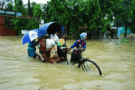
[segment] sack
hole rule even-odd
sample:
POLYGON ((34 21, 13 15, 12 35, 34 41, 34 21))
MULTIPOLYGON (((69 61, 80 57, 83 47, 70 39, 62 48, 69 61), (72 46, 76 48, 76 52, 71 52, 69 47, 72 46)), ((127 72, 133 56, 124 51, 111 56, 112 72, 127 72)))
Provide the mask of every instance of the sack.
POLYGON ((46 50, 47 50, 52 47, 55 43, 54 41, 50 39, 46 39, 46 50))
POLYGON ((54 45, 50 52, 50 58, 58 58, 57 50, 57 46, 54 45))

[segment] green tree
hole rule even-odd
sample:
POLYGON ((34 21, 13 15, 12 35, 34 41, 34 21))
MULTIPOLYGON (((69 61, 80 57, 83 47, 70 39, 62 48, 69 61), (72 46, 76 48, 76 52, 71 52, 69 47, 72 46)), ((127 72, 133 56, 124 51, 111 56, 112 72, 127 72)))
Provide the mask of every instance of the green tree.
POLYGON ((33 15, 34 7, 36 4, 36 2, 33 2, 29 4, 31 5, 30 9, 32 13, 32 17, 33 15))
MULTIPOLYGON (((17 30, 19 36, 21 34, 21 30, 23 27, 22 21, 21 20, 23 19, 13 18, 12 20, 15 26, 14 29, 17 30)), ((13 9, 15 12, 19 12, 24 13, 24 8, 22 0, 15 0, 15 7, 14 5, 13 9)))
MULTIPOLYGON (((18 35, 21 35, 21 30, 30 30, 39 28, 39 20, 37 19, 38 20, 34 19, 30 19, 18 18, 13 18, 12 21, 14 25, 14 29, 18 31, 18 35)), ((25 9, 23 5, 23 2, 20 0, 16 0, 15 7, 14 5, 14 9, 16 12, 20 12, 24 15, 28 15, 28 9, 25 9)), ((35 11, 34 13, 36 13, 35 11)))
POLYGON ((48 11, 50 7, 50 3, 49 5, 50 2, 47 2, 47 4, 44 4, 43 9, 44 9, 43 14, 43 18, 45 22, 49 22, 51 14, 50 16, 48 12, 48 11))
POLYGON ((12 3, 8 3, 7 11, 8 10, 9 11, 13 11, 13 7, 12 3))
POLYGON ((135 0, 122 0, 121 2, 117 7, 117 9, 114 9, 114 16, 119 17, 121 17, 122 21, 122 24, 123 22, 125 26, 125 30, 124 37, 128 36, 127 35, 127 27, 129 24, 133 16, 133 11, 134 3, 133 5, 134 1, 135 0))
POLYGON ((22 0, 15 0, 15 5, 13 9, 15 10, 13 11, 19 12, 23 12, 24 7, 23 4, 22 0))
POLYGON ((37 4, 34 6, 33 13, 33 17, 38 17, 38 18, 42 15, 42 11, 40 5, 41 4, 37 4))
MULTIPOLYGON (((130 28, 131 32, 135 33, 135 7, 133 6, 132 8, 133 12, 133 16, 131 17, 130 28)), ((134 2, 133 0, 132 5, 135 5, 135 1, 134 2)))

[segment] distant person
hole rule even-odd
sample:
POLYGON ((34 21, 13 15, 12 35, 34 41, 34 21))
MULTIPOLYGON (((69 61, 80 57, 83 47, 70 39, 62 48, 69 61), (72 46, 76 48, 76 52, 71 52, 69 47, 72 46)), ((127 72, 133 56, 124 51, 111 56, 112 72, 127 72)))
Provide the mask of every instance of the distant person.
POLYGON ((60 40, 61 36, 62 35, 60 35, 58 30, 56 29, 54 32, 54 34, 50 34, 50 38, 54 37, 56 34, 60 40))

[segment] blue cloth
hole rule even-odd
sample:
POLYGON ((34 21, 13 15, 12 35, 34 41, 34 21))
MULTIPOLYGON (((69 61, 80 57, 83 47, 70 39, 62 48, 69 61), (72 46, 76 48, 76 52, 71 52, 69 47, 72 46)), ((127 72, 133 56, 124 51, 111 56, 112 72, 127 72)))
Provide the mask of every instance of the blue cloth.
POLYGON ((28 56, 33 57, 34 56, 36 51, 35 52, 35 48, 31 47, 29 47, 28 50, 28 56))
POLYGON ((33 49, 36 45, 36 41, 33 41, 28 43, 28 47, 33 47, 33 49))
POLYGON ((29 42, 28 45, 28 54, 31 58, 32 57, 34 56, 36 51, 36 47, 35 47, 37 43, 39 43, 39 41, 37 42, 35 41, 31 41, 33 42, 29 42))
MULTIPOLYGON (((86 51, 86 43, 85 41, 83 45, 82 42, 82 40, 80 39, 76 41, 71 47, 72 48, 76 47, 79 48, 79 44, 81 44, 81 45, 86 51)), ((75 52, 75 50, 72 51, 75 52)), ((78 50, 77 53, 79 52, 78 50)))

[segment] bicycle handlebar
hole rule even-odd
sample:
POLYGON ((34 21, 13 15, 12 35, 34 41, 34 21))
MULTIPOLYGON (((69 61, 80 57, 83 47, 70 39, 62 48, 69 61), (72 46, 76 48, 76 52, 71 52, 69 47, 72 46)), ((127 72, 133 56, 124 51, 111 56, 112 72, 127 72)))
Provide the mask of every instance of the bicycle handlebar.
POLYGON ((83 53, 81 51, 85 49, 83 48, 77 48, 79 49, 75 48, 71 48, 74 50, 79 50, 80 52, 79 53, 69 52, 66 54, 73 54, 71 53, 76 54, 83 53))
POLYGON ((77 48, 79 49, 75 48, 71 48, 74 50, 79 50, 81 51, 85 48, 77 48))

